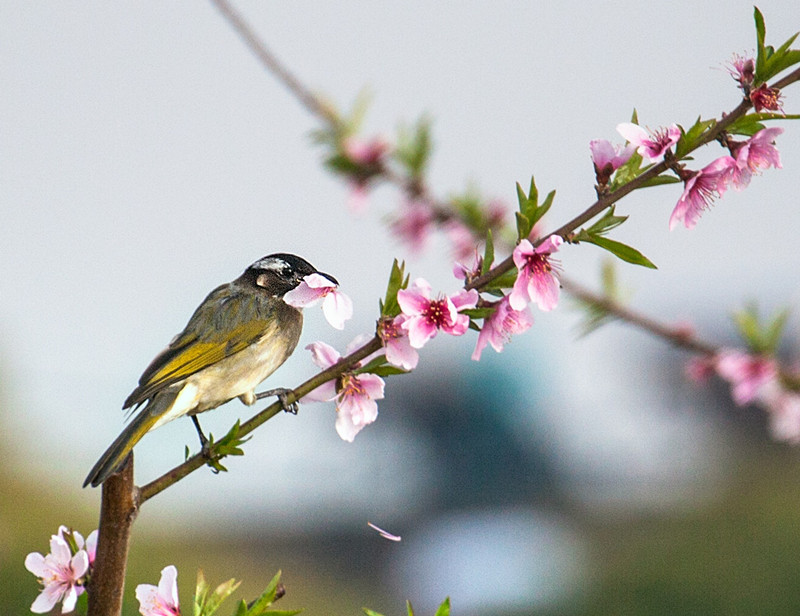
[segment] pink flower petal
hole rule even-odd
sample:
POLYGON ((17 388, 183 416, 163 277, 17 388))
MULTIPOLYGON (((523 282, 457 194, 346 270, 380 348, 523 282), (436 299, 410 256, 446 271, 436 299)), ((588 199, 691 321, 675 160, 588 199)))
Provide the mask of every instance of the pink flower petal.
POLYGON ((341 355, 331 346, 323 342, 318 341, 310 344, 304 347, 312 353, 312 361, 319 367, 323 369, 329 368, 331 366, 341 359, 341 355))
POLYGON ((425 318, 418 316, 414 316, 403 323, 402 327, 407 330, 410 344, 413 348, 417 349, 421 348, 431 339, 436 336, 438 330, 436 326, 428 322, 425 318))
POLYGON ((344 327, 344 322, 352 317, 353 313, 353 304, 351 299, 346 295, 338 291, 332 291, 327 295, 323 301, 323 313, 330 325, 337 329, 342 330, 344 327))

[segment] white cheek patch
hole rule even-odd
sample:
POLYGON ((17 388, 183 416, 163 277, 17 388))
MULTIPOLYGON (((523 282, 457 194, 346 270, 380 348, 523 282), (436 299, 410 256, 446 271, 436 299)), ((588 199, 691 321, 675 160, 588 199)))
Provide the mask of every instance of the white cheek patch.
POLYGON ((288 263, 287 263, 281 259, 273 258, 258 260, 252 267, 259 269, 274 271, 280 273, 287 272, 291 269, 288 263))

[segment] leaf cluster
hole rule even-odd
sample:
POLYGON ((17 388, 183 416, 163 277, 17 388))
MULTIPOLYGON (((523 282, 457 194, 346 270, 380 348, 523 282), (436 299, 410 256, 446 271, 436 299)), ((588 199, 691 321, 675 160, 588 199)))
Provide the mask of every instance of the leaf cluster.
MULTIPOLYGON (((240 420, 237 420, 225 436, 215 443, 213 434, 209 433, 208 440, 208 447, 211 452, 211 455, 206 463, 215 473, 223 472, 227 472, 227 468, 219 461, 226 456, 242 456, 244 453, 240 446, 252 437, 240 437, 240 420)), ((188 445, 185 449, 185 459, 190 458, 190 451, 188 445)))
POLYGON ((773 355, 777 351, 789 314, 789 309, 784 309, 778 312, 770 319, 762 324, 756 304, 750 304, 744 309, 733 314, 733 318, 739 330, 740 335, 751 351, 758 354, 773 355))
POLYGON ((516 220, 518 236, 518 240, 528 239, 536 223, 545 215, 552 205, 556 191, 554 190, 549 193, 541 203, 539 203, 539 196, 533 175, 527 195, 519 182, 516 186, 519 205, 519 210, 516 214, 516 220))
POLYGON ((789 48, 800 33, 796 33, 788 39, 777 49, 770 45, 765 44, 766 27, 763 15, 759 9, 755 6, 754 15, 757 37, 757 49, 755 64, 755 86, 760 85, 791 66, 800 62, 800 50, 789 48))
POLYGON ((423 176, 432 152, 431 121, 427 116, 422 116, 411 126, 401 125, 398 130, 398 138, 394 153, 395 160, 402 165, 412 180, 418 180, 423 176))
POLYGON ((384 300, 379 300, 380 315, 388 317, 394 317, 400 314, 401 310, 397 300, 397 292, 408 287, 409 280, 409 276, 405 274, 405 263, 394 259, 384 300))
MULTIPOLYGON (((450 609, 451 609, 449 596, 443 602, 437 609, 434 616, 450 616, 450 609)), ((362 608, 366 616, 382 616, 382 614, 367 608, 362 608)), ((411 602, 407 600, 406 604, 407 612, 407 616, 415 616, 411 602)))
MULTIPOLYGON (((212 616, 216 613, 220 606, 238 587, 241 583, 231 579, 219 585, 212 592, 201 571, 198 571, 197 583, 193 605, 193 616, 212 616)), ((263 593, 256 599, 248 604, 243 600, 239 603, 233 616, 294 616, 302 610, 270 610, 271 605, 283 595, 283 588, 280 582, 281 571, 279 571, 272 579, 263 593)))

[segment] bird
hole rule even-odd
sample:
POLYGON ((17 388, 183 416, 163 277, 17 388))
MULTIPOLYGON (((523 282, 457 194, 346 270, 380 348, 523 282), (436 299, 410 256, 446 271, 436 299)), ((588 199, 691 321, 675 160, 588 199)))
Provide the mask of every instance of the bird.
MULTIPOLYGON (((186 326, 150 364, 144 371, 137 386, 124 402, 123 409, 137 414, 100 458, 86 477, 83 486, 97 487, 121 468, 132 449, 147 432, 184 415, 192 416, 204 450, 208 444, 195 414, 213 409, 237 397, 246 405, 253 405, 257 399, 255 388, 285 362, 295 349, 302 331, 303 317, 301 309, 289 305, 283 299, 284 295, 301 284, 306 276, 317 273, 338 286, 338 281, 331 275, 318 271, 307 261, 293 254, 274 253, 255 261, 236 279, 213 290, 196 309, 186 326)), ((260 395, 277 394, 288 411, 283 389, 275 389, 260 395)))

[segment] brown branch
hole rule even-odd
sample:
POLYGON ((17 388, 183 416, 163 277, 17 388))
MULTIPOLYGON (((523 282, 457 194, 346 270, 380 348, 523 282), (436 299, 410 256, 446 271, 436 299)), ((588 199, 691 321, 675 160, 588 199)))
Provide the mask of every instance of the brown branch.
POLYGON ((664 324, 641 313, 635 311, 609 298, 598 294, 573 281, 562 279, 561 284, 563 289, 574 297, 588 304, 595 306, 627 323, 635 326, 656 336, 678 347, 701 354, 711 356, 715 355, 718 351, 717 347, 699 339, 682 327, 670 326, 664 324))
POLYGON ((224 17, 229 21, 236 31, 265 67, 275 75, 306 108, 311 113, 332 124, 338 124, 335 114, 285 68, 275 55, 248 25, 226 0, 212 0, 224 17))
POLYGON ((133 454, 131 453, 121 470, 110 477, 103 484, 97 549, 92 574, 88 588, 88 616, 118 616, 121 612, 126 568, 130 539, 131 528, 138 512, 138 490, 134 485, 134 471, 133 454))
MULTIPOLYGON (((335 364, 310 378, 286 395, 286 402, 290 404, 298 400, 323 384, 354 368, 360 361, 382 348, 382 341, 376 336, 363 346, 347 356, 342 358, 335 364)), ((139 489, 139 503, 142 504, 184 477, 205 465, 207 461, 206 457, 199 453, 139 489)), ((279 401, 270 405, 245 422, 240 425, 238 436, 243 437, 247 435, 283 410, 283 404, 279 401)), ((215 455, 212 447, 211 456, 215 455)))

